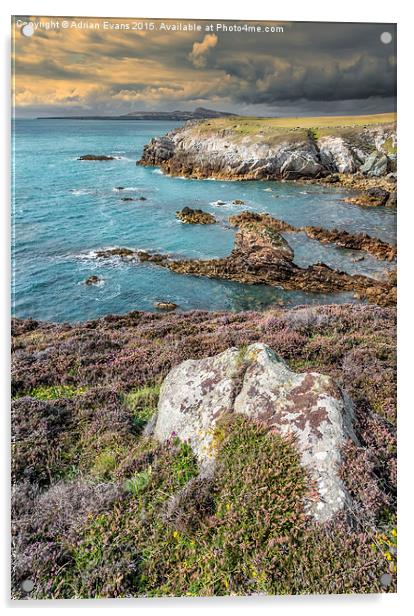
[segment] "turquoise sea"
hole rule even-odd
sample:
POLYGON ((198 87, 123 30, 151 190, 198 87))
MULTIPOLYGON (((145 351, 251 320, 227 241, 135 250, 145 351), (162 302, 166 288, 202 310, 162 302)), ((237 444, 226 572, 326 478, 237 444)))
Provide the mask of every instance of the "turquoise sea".
MULTIPOLYGON (((180 124, 160 121, 16 120, 13 129, 13 315, 55 321, 82 321, 113 313, 119 314, 134 310, 155 310, 154 301, 170 300, 178 304, 181 309, 238 310, 259 309, 281 301, 287 306, 306 303, 324 303, 352 301, 352 294, 320 295, 179 275, 151 264, 123 263, 118 260, 97 260, 95 250, 118 246, 165 252, 182 257, 212 258, 228 254, 232 249, 234 232, 227 224, 228 216, 246 209, 269 213, 295 225, 315 225, 367 233, 395 244, 396 234, 395 212, 386 208, 365 209, 344 203, 345 191, 321 186, 272 182, 230 182, 166 177, 158 169, 136 166, 144 145, 154 136, 163 134, 180 124), (184 225, 175 218, 175 212, 186 205, 214 213, 220 224, 205 226, 184 225), (76 160, 82 154, 103 154, 115 156, 115 160, 107 162, 90 162, 76 160), (85 279, 95 274, 104 280, 99 286, 84 285, 85 279), (234 199, 243 199, 245 206, 232 205, 234 199), (120 197, 134 197, 135 201, 122 201, 120 197)), ((285 235, 294 250, 296 262, 302 266, 320 261, 344 271, 380 276, 391 266, 366 255, 363 261, 354 262, 359 253, 322 245, 299 234, 285 235)))

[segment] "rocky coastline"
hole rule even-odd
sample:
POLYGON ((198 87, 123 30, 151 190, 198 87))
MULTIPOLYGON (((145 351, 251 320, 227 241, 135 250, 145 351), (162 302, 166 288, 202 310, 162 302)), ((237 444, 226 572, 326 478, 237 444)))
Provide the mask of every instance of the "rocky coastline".
POLYGON ((171 175, 187 175, 191 177, 214 177, 222 179, 282 179, 323 178, 335 173, 344 174, 353 174, 359 171, 367 177, 382 177, 396 170, 396 135, 395 124, 327 129, 322 132, 317 129, 293 128, 279 128, 268 131, 248 132, 243 125, 232 119, 220 124, 210 121, 187 122, 185 126, 171 131, 163 136, 153 138, 144 148, 139 164, 160 166, 171 175))
MULTIPOLYGON (((257 214, 250 212, 244 212, 239 215, 230 217, 229 223, 237 229, 234 246, 231 252, 227 257, 212 259, 177 259, 167 254, 154 253, 122 247, 98 251, 97 258, 107 258, 118 257, 122 259, 139 262, 148 262, 181 274, 229 280, 246 284, 263 284, 282 288, 288 290, 301 290, 317 293, 354 292, 358 298, 383 306, 396 305, 396 274, 392 271, 385 280, 377 280, 361 275, 353 275, 331 268, 323 263, 318 263, 302 268, 294 263, 294 252, 287 241, 282 237, 281 232, 297 231, 299 229, 265 214, 257 214)), ((395 247, 363 234, 355 235, 335 230, 328 230, 317 227, 300 227, 307 235, 324 243, 334 243, 342 247, 353 248, 365 251, 381 259, 392 260, 396 257, 395 247)))

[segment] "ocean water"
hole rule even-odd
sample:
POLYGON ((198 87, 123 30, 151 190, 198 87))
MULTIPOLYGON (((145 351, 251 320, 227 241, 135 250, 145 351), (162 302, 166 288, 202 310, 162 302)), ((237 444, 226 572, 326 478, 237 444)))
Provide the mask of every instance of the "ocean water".
MULTIPOLYGON (((287 306, 306 303, 324 303, 352 301, 352 294, 321 295, 179 275, 150 264, 124 263, 116 259, 97 260, 95 250, 119 246, 164 252, 181 257, 211 258, 227 255, 233 247, 234 230, 228 227, 228 216, 246 209, 269 213, 294 225, 314 225, 366 233, 395 244, 396 230, 395 212, 386 208, 365 209, 343 202, 344 190, 318 186, 272 182, 238 182, 173 178, 163 175, 159 169, 137 166, 144 145, 154 136, 162 134, 180 124, 158 121, 15 120, 13 135, 13 226, 12 230, 13 286, 13 315, 53 321, 82 321, 110 314, 119 314, 134 310, 155 310, 154 303, 160 300, 171 300, 179 305, 180 309, 238 310, 259 309, 280 302, 287 306), (175 218, 175 212, 185 206, 200 208, 218 217, 219 224, 206 226, 184 225, 175 218), (85 154, 102 154, 115 156, 116 160, 105 162, 78 161, 78 157, 85 154), (97 275, 104 280, 98 287, 83 284, 90 275, 97 275), (245 206, 232 205, 234 199, 243 199, 245 206), (134 201, 122 201, 121 197, 132 197, 134 201)), ((344 271, 382 277, 390 265, 366 255, 363 261, 354 262, 359 253, 321 244, 298 233, 285 235, 295 252, 295 261, 302 266, 321 261, 344 271)))

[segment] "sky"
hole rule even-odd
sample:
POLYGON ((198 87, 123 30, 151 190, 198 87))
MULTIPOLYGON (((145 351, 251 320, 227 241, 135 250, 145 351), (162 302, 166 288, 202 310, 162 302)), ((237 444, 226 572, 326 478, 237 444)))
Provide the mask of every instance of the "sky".
POLYGON ((118 115, 143 110, 192 110, 199 106, 245 115, 286 116, 367 114, 395 111, 396 81, 396 27, 392 24, 292 22, 243 22, 195 20, 141 20, 59 17, 16 17, 12 23, 13 47, 13 86, 16 118, 55 115, 118 115), (33 36, 23 36, 21 27, 24 22, 35 23, 33 36), (246 25, 256 27, 256 32, 222 30, 246 25), (264 32, 266 26, 281 26, 284 32, 264 32), (179 29, 194 24, 202 30, 184 31, 179 29), (146 23, 141 30, 134 29, 137 21, 146 23), (154 29, 145 29, 152 22, 154 29))

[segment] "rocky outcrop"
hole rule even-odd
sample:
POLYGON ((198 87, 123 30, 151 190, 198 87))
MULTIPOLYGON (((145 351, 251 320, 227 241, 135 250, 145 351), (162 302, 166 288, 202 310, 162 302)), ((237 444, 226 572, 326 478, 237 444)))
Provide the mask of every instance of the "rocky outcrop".
POLYGON ((380 187, 375 186, 368 189, 356 197, 350 197, 345 199, 346 202, 362 206, 373 207, 387 205, 391 195, 395 195, 395 191, 391 193, 387 190, 380 187))
POLYGON ((96 275, 92 275, 85 280, 85 284, 89 286, 96 285, 98 285, 102 280, 101 278, 96 275))
POLYGON ((167 311, 171 311, 175 310, 178 306, 177 304, 168 300, 163 300, 155 303, 153 306, 159 310, 167 311))
POLYGON ((396 133, 394 124, 346 127, 332 127, 332 134, 326 134, 328 128, 322 131, 299 128, 278 128, 266 123, 266 118, 259 122, 253 131, 249 123, 234 118, 228 120, 196 122, 189 123, 182 128, 174 130, 163 136, 154 138, 144 147, 142 157, 136 164, 159 166, 168 174, 202 178, 212 177, 227 179, 283 179, 320 178, 337 173, 352 174, 359 170, 368 177, 382 176, 395 169, 395 152, 396 133))
POLYGON ((311 226, 307 226, 300 229, 304 231, 308 237, 315 239, 322 243, 332 243, 342 248, 364 251, 381 260, 393 261, 396 257, 397 251, 396 247, 385 242, 378 238, 373 238, 364 233, 352 234, 348 232, 335 229, 327 230, 320 227, 311 226))
POLYGON ((225 414, 240 413, 284 435, 294 436, 302 461, 315 484, 316 492, 315 500, 308 503, 309 512, 319 521, 327 521, 345 506, 349 498, 339 476, 340 452, 346 438, 351 437, 355 439, 352 428, 352 414, 350 406, 344 399, 341 392, 330 377, 313 372, 299 374, 292 371, 270 348, 263 344, 253 344, 246 348, 231 348, 216 356, 198 360, 187 360, 170 371, 161 388, 157 414, 153 424, 153 436, 160 441, 168 440, 172 435, 189 442, 201 465, 205 467, 214 462, 217 450, 217 442, 215 438, 215 425, 225 414))
POLYGON ((211 214, 200 209, 193 209, 188 207, 184 207, 181 211, 176 211, 176 217, 182 222, 186 224, 204 224, 202 225, 210 224, 214 224, 217 222, 215 217, 211 214))
POLYGON ((86 154, 88 155, 83 155, 78 158, 78 160, 85 161, 109 161, 114 160, 114 156, 98 155, 86 154))
MULTIPOLYGON (((120 248, 97 251, 97 257, 104 258, 116 256, 128 260, 138 260, 142 262, 149 262, 182 274, 229 280, 247 284, 263 284, 290 290, 302 290, 307 292, 328 293, 349 291, 358 293, 358 297, 386 306, 395 304, 394 280, 379 281, 360 275, 353 275, 333 269, 321 262, 302 268, 294 263, 294 252, 279 232, 296 230, 290 225, 273 217, 248 212, 230 218, 230 223, 238 228, 233 249, 228 257, 204 260, 198 259, 174 259, 165 254, 153 253, 120 248)), ((368 239, 366 245, 361 239, 361 245, 367 247, 368 239)), ((327 235, 334 232, 325 231, 327 235)))
POLYGON ((395 259, 397 254, 397 250, 395 246, 389 244, 378 238, 374 238, 364 233, 352 234, 348 232, 335 229, 329 230, 321 227, 311 226, 295 227, 279 219, 274 218, 267 214, 261 214, 244 210, 241 214, 230 217, 230 223, 237 227, 250 222, 257 222, 266 224, 279 232, 304 232, 309 238, 314 239, 324 244, 332 243, 341 248, 364 251, 379 259, 384 260, 391 261, 395 259))

